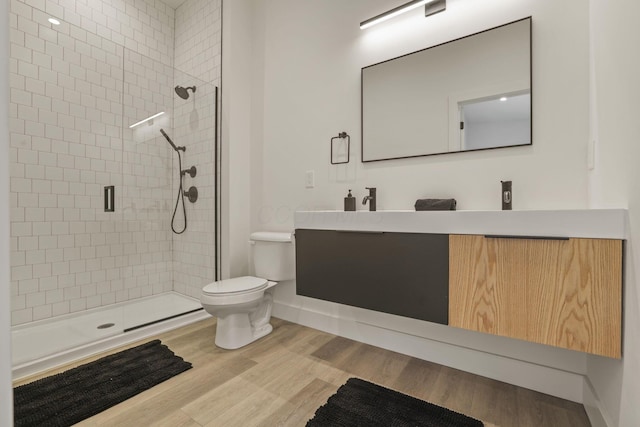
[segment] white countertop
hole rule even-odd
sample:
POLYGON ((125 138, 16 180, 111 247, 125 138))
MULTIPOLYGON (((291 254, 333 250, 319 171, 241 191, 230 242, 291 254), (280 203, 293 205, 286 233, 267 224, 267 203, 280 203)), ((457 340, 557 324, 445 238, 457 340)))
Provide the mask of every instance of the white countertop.
POLYGON ((342 211, 297 211, 294 216, 294 228, 300 229, 405 232, 448 234, 476 234, 563 237, 626 239, 627 209, 585 209, 584 210, 496 211, 382 211, 373 212, 365 211, 346 212, 342 211))

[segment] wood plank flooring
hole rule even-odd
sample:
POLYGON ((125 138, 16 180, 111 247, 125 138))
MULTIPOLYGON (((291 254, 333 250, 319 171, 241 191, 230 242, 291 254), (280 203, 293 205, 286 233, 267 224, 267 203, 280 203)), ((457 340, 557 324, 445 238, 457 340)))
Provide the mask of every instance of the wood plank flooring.
MULTIPOLYGON (((232 351, 222 350, 214 346, 215 319, 211 318, 146 340, 158 338, 177 354, 193 364, 193 368, 83 422, 78 426, 164 426, 168 427, 267 426, 304 426, 316 411, 348 378, 355 376, 480 419, 489 427, 585 427, 590 425, 582 405, 364 344, 281 320, 272 318, 273 333, 244 348, 232 351)), ((108 353, 103 354, 14 383, 18 385, 94 360, 108 353)), ((108 352, 114 353, 126 347, 121 347, 108 352)))

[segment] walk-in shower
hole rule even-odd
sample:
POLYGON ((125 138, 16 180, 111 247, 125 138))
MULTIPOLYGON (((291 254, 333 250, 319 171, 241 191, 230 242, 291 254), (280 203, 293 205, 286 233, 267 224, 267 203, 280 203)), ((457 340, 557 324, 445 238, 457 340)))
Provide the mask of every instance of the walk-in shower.
MULTIPOLYGON (((217 228, 218 190, 217 85, 219 77, 220 3, 185 0, 179 12, 158 2, 159 8, 128 2, 121 25, 101 32, 102 3, 87 2, 82 20, 70 20, 54 26, 46 20, 54 12, 75 17, 75 9, 65 12, 66 5, 41 11, 36 3, 10 0, 12 22, 18 22, 10 60, 12 64, 11 96, 11 283, 14 366, 22 368, 38 359, 52 360, 117 336, 140 337, 141 332, 167 323, 158 321, 180 315, 172 323, 205 315, 198 300, 202 287, 216 279, 219 253, 217 228), (186 206, 190 226, 179 235, 172 233, 175 194, 194 199, 195 191, 183 190, 182 180, 186 188, 198 186, 198 202, 186 206), (174 50, 175 40, 195 34, 209 43, 190 46, 188 55, 174 50), (20 43, 17 37, 25 28, 29 28, 28 43, 20 43), (192 62, 191 56, 209 59, 192 62)), ((187 226, 176 217, 176 231, 187 226)))

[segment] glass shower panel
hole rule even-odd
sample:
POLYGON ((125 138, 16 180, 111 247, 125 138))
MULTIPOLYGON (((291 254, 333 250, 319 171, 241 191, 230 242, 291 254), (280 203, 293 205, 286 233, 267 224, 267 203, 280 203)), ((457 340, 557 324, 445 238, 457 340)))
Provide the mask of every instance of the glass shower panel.
MULTIPOLYGON (((186 147, 183 159, 183 170, 195 166, 198 174, 194 177, 186 175, 184 181, 185 191, 194 186, 198 191, 198 199, 196 203, 187 203, 187 229, 182 235, 173 234, 174 290, 188 296, 199 299, 203 286, 215 280, 215 199, 216 194, 215 183, 216 115, 217 89, 215 85, 200 80, 179 70, 175 70, 174 87, 196 87, 195 91, 190 90, 188 100, 174 95, 174 133, 176 140, 186 147)), ((173 183, 177 179, 173 172, 173 183)), ((173 159, 178 159, 174 154, 173 159)))
POLYGON ((124 61, 123 117, 123 180, 125 184, 122 191, 123 229, 122 241, 124 254, 127 258, 127 265, 123 267, 123 296, 128 300, 172 291, 172 270, 170 214, 172 194, 172 157, 173 151, 161 133, 161 129, 172 135, 173 105, 172 88, 173 68, 125 48, 124 61))
MULTIPOLYGON (((105 212, 104 188, 114 186, 117 190, 122 184, 122 88, 123 47, 66 22, 54 27, 45 19, 49 16, 33 8, 32 14, 23 17, 39 28, 37 40, 31 41, 39 65, 33 68, 33 78, 23 79, 25 89, 29 89, 32 106, 29 110, 17 104, 18 115, 24 124, 23 132, 12 135, 12 145, 17 148, 18 155, 14 163, 14 176, 21 175, 33 185, 16 191, 15 212, 26 214, 12 217, 12 223, 23 222, 32 230, 31 246, 19 244, 12 256, 21 258, 21 252, 31 251, 31 256, 25 257, 25 265, 34 273, 28 278, 34 285, 28 287, 19 274, 14 274, 19 295, 31 296, 31 318, 14 315, 16 322, 41 320, 116 302, 116 293, 111 290, 110 282, 120 276, 116 260, 110 246, 121 215, 117 212, 105 212)), ((16 60, 19 72, 21 60, 16 60)))
MULTIPOLYGON (((12 2, 12 11, 30 32, 28 37, 15 29, 11 55, 13 67, 11 83, 14 127, 11 137, 12 155, 12 229, 16 230, 12 247, 12 306, 14 364, 56 352, 115 333, 118 328, 97 330, 95 322, 63 322, 81 313, 118 302, 118 291, 121 283, 119 227, 123 217, 121 211, 106 209, 106 201, 118 208, 121 202, 123 146, 122 141, 122 100, 124 47, 65 21, 55 26, 48 22, 49 14, 30 6, 14 8, 12 2), (105 188, 116 190, 105 197, 105 188), (28 235, 18 230, 29 230, 28 235)), ((115 314, 107 322, 120 325, 121 315, 115 314)))
POLYGON ((199 302, 200 291, 205 284, 213 280, 214 249, 213 226, 213 157, 215 138, 215 87, 154 60, 125 49, 124 74, 123 181, 123 219, 126 232, 124 250, 131 264, 123 268, 124 291, 129 299, 172 292, 193 298, 156 303, 147 313, 140 311, 125 316, 125 324, 131 328, 202 308, 199 302), (193 197, 197 192, 197 198, 193 203, 185 192, 193 197))

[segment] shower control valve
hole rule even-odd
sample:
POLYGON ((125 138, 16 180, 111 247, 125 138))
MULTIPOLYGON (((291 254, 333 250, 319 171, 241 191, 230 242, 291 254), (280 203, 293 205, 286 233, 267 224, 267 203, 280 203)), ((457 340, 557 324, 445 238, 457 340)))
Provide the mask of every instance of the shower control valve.
POLYGON ((186 169, 181 171, 181 175, 184 176, 185 174, 189 174, 193 179, 196 176, 197 170, 195 166, 190 167, 192 168, 186 169))
POLYGON ((195 203, 197 201, 198 197, 198 192, 196 186, 191 186, 188 191, 184 191, 184 196, 188 197, 188 198, 191 203, 195 203))

